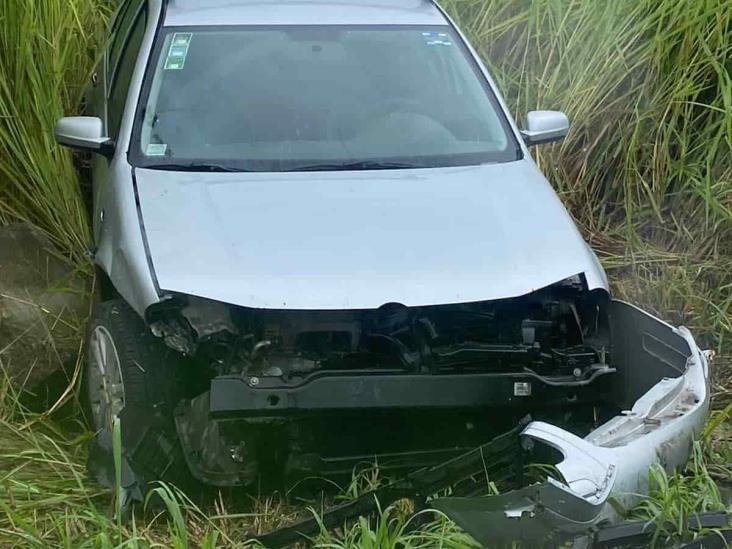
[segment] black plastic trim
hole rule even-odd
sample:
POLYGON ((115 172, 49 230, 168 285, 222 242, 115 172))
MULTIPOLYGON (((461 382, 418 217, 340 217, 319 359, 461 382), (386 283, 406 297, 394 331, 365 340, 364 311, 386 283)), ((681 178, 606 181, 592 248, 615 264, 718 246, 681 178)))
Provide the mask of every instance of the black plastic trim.
POLYGON ((292 412, 311 411, 315 412, 381 409, 422 409, 494 407, 536 407, 545 408, 600 401, 600 392, 592 385, 565 384, 557 386, 548 384, 539 376, 529 373, 489 373, 467 374, 358 374, 315 376, 305 383, 298 385, 285 385, 277 378, 245 378, 238 376, 221 376, 213 379, 210 388, 210 411, 214 414, 256 414, 270 416, 285 415, 292 412), (515 396, 515 383, 531 383, 531 390, 528 396, 515 396))

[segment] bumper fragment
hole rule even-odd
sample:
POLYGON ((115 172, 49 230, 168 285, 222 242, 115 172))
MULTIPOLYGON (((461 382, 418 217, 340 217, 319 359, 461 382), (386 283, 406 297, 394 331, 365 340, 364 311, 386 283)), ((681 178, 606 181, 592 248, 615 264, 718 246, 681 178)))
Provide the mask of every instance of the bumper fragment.
POLYGON ((358 516, 365 516, 384 508, 403 498, 413 499, 422 507, 427 496, 449 487, 461 486, 463 490, 470 490, 476 477, 480 478, 479 484, 484 483, 483 473, 493 479, 509 481, 513 484, 521 481, 523 464, 519 436, 521 428, 517 427, 472 450, 441 464, 423 468, 413 472, 400 479, 365 493, 356 499, 342 504, 327 511, 319 518, 310 518, 280 529, 257 535, 254 538, 266 547, 274 548, 287 546, 302 540, 306 537, 315 535, 323 528, 331 529, 341 526, 344 520, 358 516))
POLYGON ((553 425, 532 421, 522 432, 525 442, 550 445, 561 453, 564 459, 556 465, 562 479, 548 477, 544 482, 500 495, 478 498, 438 498, 431 503, 485 545, 494 547, 519 540, 533 547, 549 546, 596 531, 599 526, 619 523, 618 505, 626 510, 636 505, 648 490, 648 471, 653 466, 660 466, 668 472, 681 469, 689 458, 693 441, 703 427, 709 404, 707 353, 700 350, 687 329, 672 327, 634 307, 620 302, 614 302, 616 337, 625 338, 619 347, 627 354, 625 364, 617 365, 620 375, 626 367, 627 374, 617 387, 619 399, 624 395, 637 393, 639 388, 633 381, 656 378, 655 382, 632 406, 582 438, 553 425), (665 373, 676 368, 678 356, 684 356, 685 368, 679 377, 666 377, 665 373))

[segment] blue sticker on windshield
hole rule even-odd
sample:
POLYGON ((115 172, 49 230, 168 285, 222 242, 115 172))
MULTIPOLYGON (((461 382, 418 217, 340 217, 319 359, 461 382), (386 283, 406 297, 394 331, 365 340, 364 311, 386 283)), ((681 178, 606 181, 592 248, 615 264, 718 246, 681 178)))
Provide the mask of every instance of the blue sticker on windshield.
POLYGON ((421 34, 424 39, 426 44, 432 46, 451 46, 452 42, 449 35, 447 33, 439 32, 422 32, 421 34))

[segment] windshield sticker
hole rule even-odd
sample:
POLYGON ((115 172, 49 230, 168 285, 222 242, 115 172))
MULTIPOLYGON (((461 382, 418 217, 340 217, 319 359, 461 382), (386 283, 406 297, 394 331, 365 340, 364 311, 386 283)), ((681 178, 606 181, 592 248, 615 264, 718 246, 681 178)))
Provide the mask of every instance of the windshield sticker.
POLYGON ((167 150, 167 144, 151 144, 153 143, 147 145, 146 152, 146 156, 164 156, 167 150))
POLYGON ((181 70, 185 67, 185 62, 192 37, 192 33, 175 33, 172 38, 165 64, 165 70, 181 70))
POLYGON ((192 33, 174 33, 173 38, 171 43, 171 47, 182 46, 186 47, 189 45, 192 38, 192 33))
POLYGON ((174 45, 170 47, 169 57, 174 58, 182 57, 183 58, 187 55, 187 46, 176 46, 174 45))
POLYGON ((448 34, 440 32, 422 32, 421 34, 425 40, 426 44, 432 46, 451 46, 452 42, 448 34))

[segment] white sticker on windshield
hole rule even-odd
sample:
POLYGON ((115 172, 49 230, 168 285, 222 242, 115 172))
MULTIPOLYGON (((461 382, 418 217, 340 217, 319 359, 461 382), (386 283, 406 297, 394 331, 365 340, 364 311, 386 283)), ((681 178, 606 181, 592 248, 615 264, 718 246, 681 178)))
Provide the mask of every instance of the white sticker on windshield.
POLYGON ((146 156, 164 156, 167 150, 167 144, 151 144, 153 143, 147 145, 146 152, 146 156))
POLYGON ((187 55, 192 37, 192 33, 174 33, 167 55, 165 65, 165 70, 181 70, 184 68, 187 55))
POLYGON ((452 42, 448 34, 440 32, 421 32, 422 35, 427 45, 434 46, 442 45, 445 46, 451 46, 452 42))
POLYGON ((171 43, 171 47, 182 46, 188 46, 192 38, 192 33, 174 33, 173 38, 171 43))

